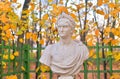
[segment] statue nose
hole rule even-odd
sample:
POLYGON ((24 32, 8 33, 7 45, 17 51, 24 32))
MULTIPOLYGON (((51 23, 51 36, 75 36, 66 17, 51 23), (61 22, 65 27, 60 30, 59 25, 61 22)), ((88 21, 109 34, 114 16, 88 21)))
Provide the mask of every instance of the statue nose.
POLYGON ((60 30, 63 31, 63 27, 60 27, 60 30))

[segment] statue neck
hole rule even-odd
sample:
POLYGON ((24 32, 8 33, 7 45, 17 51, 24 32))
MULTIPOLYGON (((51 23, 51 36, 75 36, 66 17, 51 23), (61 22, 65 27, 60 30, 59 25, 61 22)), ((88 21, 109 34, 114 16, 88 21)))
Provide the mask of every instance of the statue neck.
POLYGON ((61 38, 60 40, 60 44, 63 45, 68 45, 72 43, 72 41, 71 37, 69 38, 61 38))

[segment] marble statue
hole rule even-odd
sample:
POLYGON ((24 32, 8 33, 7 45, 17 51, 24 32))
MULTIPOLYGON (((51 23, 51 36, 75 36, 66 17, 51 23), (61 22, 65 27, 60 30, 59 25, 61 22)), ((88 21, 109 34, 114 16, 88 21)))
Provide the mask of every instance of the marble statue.
POLYGON ((58 75, 57 79, 74 79, 75 75, 79 73, 81 69, 81 67, 85 59, 86 60, 88 57, 89 53, 87 48, 83 43, 79 42, 79 43, 74 41, 74 40, 71 39, 71 37, 75 27, 75 22, 71 16, 63 12, 58 18, 56 23, 56 27, 57 27, 60 38, 59 42, 56 43, 51 45, 48 45, 45 49, 39 61, 43 64, 44 64, 50 67, 53 73, 57 74, 58 75))

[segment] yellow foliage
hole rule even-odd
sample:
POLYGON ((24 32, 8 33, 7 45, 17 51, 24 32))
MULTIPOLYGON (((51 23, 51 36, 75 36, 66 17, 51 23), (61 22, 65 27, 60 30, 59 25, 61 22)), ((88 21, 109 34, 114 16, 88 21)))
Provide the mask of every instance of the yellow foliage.
POLYGON ((34 3, 30 3, 30 11, 33 11, 35 7, 34 3))
POLYGON ((110 51, 108 51, 107 53, 106 51, 106 56, 112 56, 114 54, 110 51))
POLYGON ((113 75, 109 78, 112 79, 120 79, 120 74, 111 74, 113 75))
POLYGON ((111 28, 112 27, 108 26, 104 29, 104 34, 105 36, 109 35, 110 31, 111 33, 111 28))
POLYGON ((118 53, 113 56, 115 60, 115 61, 119 61, 120 59, 120 53, 118 53))
POLYGON ((75 34, 74 36, 73 34, 72 39, 75 40, 77 36, 75 34))
POLYGON ((8 22, 8 18, 7 18, 5 13, 2 15, 1 16, 0 20, 4 23, 8 22))
POLYGON ((119 13, 119 10, 115 9, 110 12, 111 16, 112 16, 116 18, 117 17, 117 13, 119 13))
POLYGON ((6 79, 18 79, 16 75, 9 75, 11 76, 6 76, 6 79))
POLYGON ((42 45, 44 45, 44 39, 41 39, 39 43, 42 45))
POLYGON ((21 43, 25 42, 24 41, 23 38, 20 38, 19 41, 21 43))
POLYGON ((32 34, 31 32, 27 32, 25 36, 26 36, 26 39, 30 39, 32 34))
POLYGON ((105 16, 104 14, 104 19, 108 19, 109 15, 110 14, 106 14, 105 16))
POLYGON ((88 63, 87 61, 88 65, 93 66, 93 63, 89 61, 88 63))
POLYGON ((113 39, 112 41, 111 39, 111 44, 114 45, 118 45, 119 44, 119 40, 117 39, 113 39))
POLYGON ((114 8, 115 6, 115 4, 114 3, 110 3, 108 4, 109 8, 114 8))
POLYGON ((109 38, 107 39, 103 39, 104 44, 108 44, 112 39, 113 38, 109 38))
POLYGON ((41 73, 38 77, 38 79, 40 78, 41 79, 47 79, 47 75, 46 77, 45 73, 41 73))
POLYGON ((95 49, 91 49, 90 51, 89 49, 89 57, 92 57, 95 53, 95 49))
POLYGON ((68 10, 67 7, 62 6, 58 6, 59 15, 60 14, 63 12, 66 12, 64 13, 68 14, 68 10))
POLYGON ((56 22, 56 18, 52 18, 51 20, 53 24, 54 23, 56 22))
POLYGON ((96 13, 103 15, 104 15, 104 12, 101 10, 96 10, 96 13))
POLYGON ((12 54, 10 54, 10 59, 13 60, 14 60, 15 56, 12 54))
POLYGON ((26 71, 25 70, 24 66, 21 66, 22 71, 26 71))
POLYGON ((98 6, 101 6, 103 4, 103 0, 98 0, 97 3, 98 6))
POLYGON ((108 3, 110 1, 108 0, 104 0, 104 3, 108 3))
POLYGON ((47 15, 49 14, 44 14, 43 17, 44 20, 47 20, 49 16, 47 15))
POLYGON ((37 67, 35 71, 38 72, 40 69, 40 67, 37 67))
POLYGON ((12 0, 12 2, 16 3, 18 1, 16 0, 12 0))
POLYGON ((32 35, 32 39, 35 43, 37 40, 37 35, 38 34, 34 33, 32 35))
POLYGON ((3 27, 2 30, 6 31, 7 30, 11 28, 9 27, 11 26, 7 25, 3 27))
POLYGON ((2 58, 7 60, 8 59, 8 55, 3 54, 5 55, 2 56, 4 57, 2 58))
POLYGON ((53 1, 54 0, 48 0, 49 3, 53 1))
POLYGON ((15 51, 14 54, 14 56, 19 56, 19 52, 17 51, 15 51))
POLYGON ((76 17, 76 15, 72 13, 69 15, 73 16, 71 17, 75 19, 76 17))
POLYGON ((99 29, 96 29, 95 31, 95 35, 98 37, 100 34, 99 29))
POLYGON ((43 72, 50 71, 50 68, 47 66, 42 64, 41 66, 40 64, 40 70, 43 72))

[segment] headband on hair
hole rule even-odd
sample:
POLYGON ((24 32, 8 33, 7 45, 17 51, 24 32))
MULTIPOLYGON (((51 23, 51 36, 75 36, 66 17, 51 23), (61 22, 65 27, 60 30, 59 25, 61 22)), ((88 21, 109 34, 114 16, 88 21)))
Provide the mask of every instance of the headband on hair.
POLYGON ((75 28, 75 22, 73 18, 69 15, 63 12, 58 16, 58 18, 56 23, 56 27, 58 27, 59 23, 60 23, 62 22, 58 22, 62 20, 69 21, 69 25, 73 28, 75 28))

